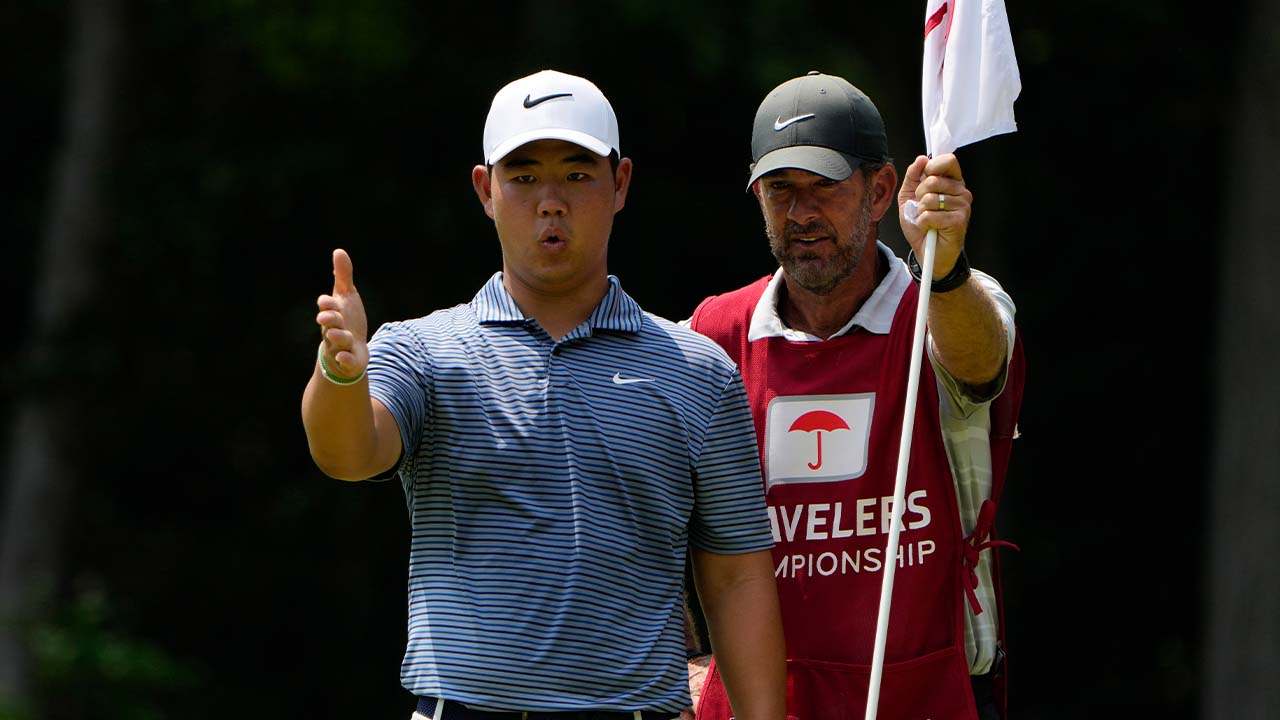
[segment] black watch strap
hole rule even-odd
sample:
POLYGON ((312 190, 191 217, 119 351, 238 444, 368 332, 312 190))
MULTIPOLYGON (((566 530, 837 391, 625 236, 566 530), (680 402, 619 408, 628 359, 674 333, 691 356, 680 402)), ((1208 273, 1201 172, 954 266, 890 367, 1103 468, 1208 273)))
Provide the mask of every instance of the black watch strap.
MULTIPOLYGON (((933 280, 931 287, 931 293, 945 293, 962 286, 970 278, 971 270, 965 251, 962 249, 957 257, 954 265, 950 272, 942 278, 933 280)), ((917 283, 921 281, 921 268, 913 250, 909 250, 907 258, 907 264, 911 275, 917 283)))

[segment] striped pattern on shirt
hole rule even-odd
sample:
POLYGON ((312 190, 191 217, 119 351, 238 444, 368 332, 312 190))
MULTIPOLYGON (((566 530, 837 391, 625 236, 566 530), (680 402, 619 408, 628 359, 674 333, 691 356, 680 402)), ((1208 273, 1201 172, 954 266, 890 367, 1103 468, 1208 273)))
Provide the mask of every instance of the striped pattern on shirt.
POLYGON ((412 520, 409 578, 409 641, 401 672, 403 685, 418 696, 439 696, 482 709, 552 710, 556 709, 679 710, 689 704, 684 653, 682 582, 687 545, 718 553, 743 553, 772 547, 752 422, 743 386, 735 366, 718 346, 696 333, 642 311, 611 275, 607 294, 586 322, 557 342, 520 313, 496 273, 471 303, 379 329, 370 344, 370 392, 393 413, 406 448, 399 468, 412 520))

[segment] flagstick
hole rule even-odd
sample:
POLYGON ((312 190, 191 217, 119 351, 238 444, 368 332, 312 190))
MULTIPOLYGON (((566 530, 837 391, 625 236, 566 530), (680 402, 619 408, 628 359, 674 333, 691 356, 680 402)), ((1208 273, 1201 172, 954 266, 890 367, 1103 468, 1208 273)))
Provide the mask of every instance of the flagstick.
POLYGON ((916 314, 905 408, 898 460, 889 534, 885 554, 884 570, 865 716, 865 720, 876 720, 895 573, 897 566, 897 549, 899 541, 899 529, 903 512, 905 489, 922 358, 935 255, 937 230, 931 228, 927 233, 921 270, 920 291, 916 314))

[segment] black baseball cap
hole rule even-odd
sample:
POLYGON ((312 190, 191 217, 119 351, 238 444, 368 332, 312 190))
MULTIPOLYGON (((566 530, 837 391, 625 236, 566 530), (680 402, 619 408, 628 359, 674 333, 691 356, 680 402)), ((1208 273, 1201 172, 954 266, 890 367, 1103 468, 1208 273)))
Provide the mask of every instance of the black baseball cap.
POLYGON ((789 80, 776 87, 763 100, 756 113, 752 138, 753 165, 748 188, 763 175, 779 169, 794 168, 809 171, 837 181, 847 179, 862 161, 879 163, 889 161, 886 131, 879 111, 868 96, 843 78, 812 71, 805 75, 789 80))

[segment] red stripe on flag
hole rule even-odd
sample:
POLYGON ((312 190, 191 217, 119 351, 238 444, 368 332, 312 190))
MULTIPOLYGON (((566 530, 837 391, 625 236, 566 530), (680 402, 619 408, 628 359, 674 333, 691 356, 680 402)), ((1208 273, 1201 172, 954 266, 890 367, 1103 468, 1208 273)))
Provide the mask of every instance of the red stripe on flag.
POLYGON ((933 15, 928 18, 926 22, 924 34, 927 37, 931 31, 941 24, 943 17, 947 12, 948 4, 944 2, 933 15))

